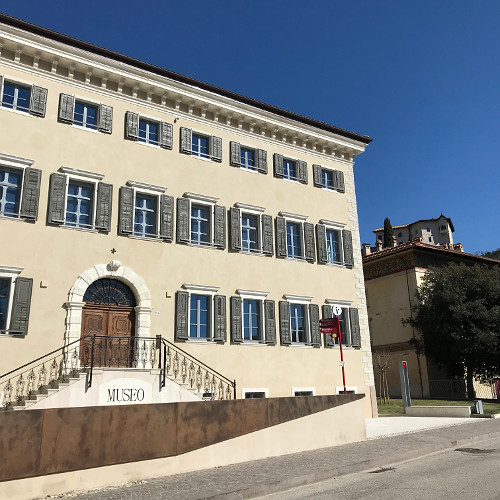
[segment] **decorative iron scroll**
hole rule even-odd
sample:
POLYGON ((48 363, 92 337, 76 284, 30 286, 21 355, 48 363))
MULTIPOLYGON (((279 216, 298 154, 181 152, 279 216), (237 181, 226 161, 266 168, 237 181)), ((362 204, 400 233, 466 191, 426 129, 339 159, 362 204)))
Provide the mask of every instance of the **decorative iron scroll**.
POLYGON ((82 300, 88 303, 106 305, 135 307, 136 301, 133 293, 127 285, 116 279, 105 278, 93 282, 87 289, 82 300))

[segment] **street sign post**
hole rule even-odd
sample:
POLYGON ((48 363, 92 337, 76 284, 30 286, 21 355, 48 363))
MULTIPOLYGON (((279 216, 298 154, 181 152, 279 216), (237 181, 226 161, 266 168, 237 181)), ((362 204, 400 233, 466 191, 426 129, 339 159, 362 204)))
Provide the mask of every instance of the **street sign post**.
POLYGON ((320 320, 320 332, 325 334, 329 334, 332 338, 336 338, 338 334, 339 341, 341 362, 343 384, 344 390, 344 394, 346 394, 345 372, 343 356, 342 339, 342 334, 340 325, 340 321, 339 317, 343 310, 338 306, 332 306, 332 313, 336 316, 333 318, 328 318, 320 320))
POLYGON ((402 394, 403 408, 406 414, 406 408, 411 406, 411 400, 409 378, 407 361, 400 361, 399 365, 400 371, 400 378, 402 394))

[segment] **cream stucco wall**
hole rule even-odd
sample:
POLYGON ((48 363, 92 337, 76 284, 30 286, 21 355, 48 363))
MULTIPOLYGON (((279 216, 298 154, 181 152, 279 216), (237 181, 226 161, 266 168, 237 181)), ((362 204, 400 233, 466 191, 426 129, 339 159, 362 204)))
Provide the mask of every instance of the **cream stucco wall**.
MULTIPOLYGON (((0 108, 2 128, 1 153, 34 160, 33 167, 42 170, 38 220, 34 223, 0 217, 0 231, 4 236, 0 264, 23 268, 22 276, 34 278, 29 333, 25 338, 1 338, 0 372, 4 373, 65 343, 68 294, 80 275, 95 266, 104 266, 113 258, 143 279, 151 298, 150 332, 173 341, 175 293, 185 283, 218 286, 218 293, 227 296, 228 340, 224 345, 188 342, 180 346, 238 383, 238 387, 269 388, 269 396, 288 396, 292 387, 315 387, 316 394, 334 393, 341 380, 338 349, 320 348, 255 345, 234 345, 230 344, 229 299, 239 289, 266 291, 268 299, 276 301, 276 326, 279 339, 278 302, 286 294, 313 296, 312 302, 321 306, 327 298, 347 301, 359 309, 362 344, 361 350, 345 349, 347 384, 369 395, 373 377, 361 258, 352 161, 325 154, 320 149, 310 150, 276 138, 255 134, 241 128, 162 106, 32 68, 1 58, 0 73, 12 80, 48 88, 46 116, 41 118, 0 108), (117 236, 118 190, 129 180, 168 187, 167 193, 176 198, 191 192, 219 198, 218 204, 228 208, 239 202, 265 207, 265 213, 275 217, 282 211, 308 215, 307 221, 316 224, 322 219, 339 222, 352 231, 355 260, 354 269, 236 253, 206 248, 117 236), (47 225, 45 221, 48 201, 49 176, 62 166, 103 174, 103 182, 113 184, 112 221, 110 234, 47 225), (113 106, 113 133, 108 135, 57 122, 59 93, 75 94, 80 99, 113 106), (123 139, 125 111, 139 112, 142 116, 174 124, 173 150, 166 150, 123 139), (188 127, 201 133, 217 135, 223 140, 223 163, 202 160, 179 153, 179 127, 188 127), (229 143, 232 139, 252 148, 267 149, 269 174, 262 175, 229 166, 229 143), (308 186, 273 177, 273 152, 308 162, 308 186), (346 194, 314 188, 312 180, 312 163, 344 171, 346 194)), ((368 396, 364 401, 366 416, 373 414, 368 396)))

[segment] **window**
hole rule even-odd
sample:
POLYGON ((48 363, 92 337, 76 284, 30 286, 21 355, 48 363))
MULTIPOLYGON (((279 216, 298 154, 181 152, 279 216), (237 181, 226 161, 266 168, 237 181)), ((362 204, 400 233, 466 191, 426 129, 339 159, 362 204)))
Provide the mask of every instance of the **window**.
POLYGON ((247 148, 241 147, 240 150, 240 165, 242 168, 246 168, 252 170, 256 170, 255 151, 247 148))
POLYGON ((275 153, 274 156, 274 177, 297 181, 304 184, 308 183, 307 163, 303 161, 284 157, 283 155, 275 153))
POLYGON ((29 113, 30 93, 30 88, 26 87, 16 84, 5 82, 3 89, 2 102, 2 106, 12 109, 29 113))
POLYGON ((209 311, 210 296, 193 294, 190 297, 190 311, 189 334, 190 339, 206 339, 210 337, 210 328, 209 321, 210 309, 209 311))
POLYGON ((271 300, 266 300, 267 292, 237 289, 238 296, 234 296, 230 298, 231 310, 231 339, 233 343, 276 344, 275 303, 271 300))
POLYGON ((238 142, 230 141, 230 164, 246 170, 267 174, 267 151, 240 145, 238 142))
POLYGON ((382 235, 378 235, 378 237, 377 237, 379 241, 383 241, 383 236, 382 235))
POLYGON ((60 122, 70 124, 87 129, 99 131, 108 134, 112 134, 113 108, 103 104, 90 103, 83 100, 77 99, 72 95, 60 94, 58 119, 60 122))
POLYGON ((242 391, 242 398, 245 399, 260 399, 269 397, 269 389, 267 388, 243 388, 242 391))
POLYGON ((295 397, 302 396, 314 396, 315 394, 315 388, 313 387, 292 387, 292 396, 297 396, 295 397))
POLYGON ((183 198, 178 198, 177 203, 177 241, 180 243, 187 243, 195 245, 214 247, 224 249, 226 237, 226 214, 225 207, 216 204, 217 198, 191 193, 185 193, 183 198))
POLYGON ((83 102, 77 101, 75 102, 74 117, 74 124, 80 126, 91 129, 97 129, 97 121, 98 107, 83 102))
POLYGON ((150 121, 143 119, 139 119, 139 130, 138 141, 149 144, 158 145, 158 123, 150 121))
POLYGON ((314 164, 313 167, 313 178, 314 186, 328 190, 344 193, 345 191, 344 175, 342 171, 329 168, 314 164))
POLYGON ((226 338, 226 300, 225 296, 217 295, 218 287, 189 284, 183 284, 184 291, 178 291, 176 294, 176 314, 175 339, 179 341, 210 341, 225 342, 226 338))
POLYGON ((170 196, 165 195, 166 187, 158 186, 129 180, 126 186, 120 187, 119 216, 118 233, 122 235, 127 235, 142 238, 153 238, 165 241, 172 241, 173 237, 173 212, 174 198, 170 196))
POLYGON ((0 153, 0 216, 15 218, 23 218, 29 220, 37 220, 41 177, 41 171, 31 167, 34 161, 0 153))
POLYGON ((279 303, 281 345, 304 345, 319 347, 321 344, 321 340, 319 326, 319 305, 309 303, 313 297, 298 296, 294 295, 285 295, 286 300, 279 303))
MULTIPOLYGON (((327 299, 328 304, 323 306, 322 309, 323 318, 332 318, 333 314, 332 310, 333 306, 337 306, 341 308, 341 312, 339 319, 342 337, 342 345, 348 347, 360 347, 361 345, 358 308, 349 307, 350 302, 342 301, 332 301, 331 299, 327 299)), ((339 337, 333 338, 325 334, 325 346, 331 347, 339 345, 339 337)))
POLYGON ((241 203, 237 203, 230 210, 231 232, 230 236, 231 250, 249 253, 269 255, 273 255, 273 240, 272 217, 263 213, 265 208, 241 203))
POLYGON ((333 265, 344 265, 349 268, 352 268, 354 263, 353 257, 352 238, 352 232, 344 228, 344 224, 324 219, 320 219, 320 224, 316 224, 316 232, 318 256, 318 262, 322 264, 333 265))
POLYGON ((103 175, 74 169, 67 167, 62 167, 58 170, 62 173, 54 173, 50 175, 49 198, 49 206, 47 217, 49 223, 70 227, 98 230, 110 232, 112 191, 112 185, 101 182, 103 175))
POLYGON ((27 85, 6 80, 0 76, 0 82, 1 104, 2 107, 20 112, 42 117, 45 117, 46 103, 48 91, 46 89, 32 85, 27 85))
POLYGON ((158 120, 148 118, 133 112, 127 111, 126 115, 125 132, 126 139, 153 146, 158 146, 165 149, 172 149, 173 133, 173 126, 169 123, 158 120))
POLYGON ((0 266, 0 335, 26 335, 28 330, 28 326, 30 307, 33 279, 21 277, 18 275, 24 270, 20 268, 0 266))
POLYGON ((287 240, 287 257, 292 258, 300 258, 303 254, 301 232, 301 224, 293 222, 286 222, 287 240))
POLYGON ((276 241, 277 257, 298 260, 304 260, 311 262, 315 262, 315 256, 314 225, 306 222, 307 216, 293 214, 286 212, 280 212, 280 217, 276 217, 276 241))
POLYGON ((326 240, 327 262, 330 264, 341 264, 342 262, 341 236, 341 231, 334 229, 326 228, 326 240))
POLYGON ((399 238, 402 238, 403 234, 402 236, 402 232, 398 232, 397 234, 399 238))
POLYGON ((440 229, 442 230, 446 230, 447 228, 447 226, 445 225, 440 225, 440 229))
POLYGON ((180 134, 180 152, 186 154, 200 158, 209 159, 218 162, 222 162, 222 138, 195 132, 187 128, 181 127, 180 134))

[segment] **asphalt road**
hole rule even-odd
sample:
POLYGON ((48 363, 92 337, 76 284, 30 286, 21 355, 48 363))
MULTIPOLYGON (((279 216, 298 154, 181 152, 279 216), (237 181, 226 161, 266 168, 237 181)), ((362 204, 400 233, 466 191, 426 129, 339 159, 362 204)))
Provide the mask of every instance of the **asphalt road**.
POLYGON ((419 500, 423 499, 442 500, 447 499, 462 500, 468 498, 477 498, 483 500, 500 500, 500 437, 457 449, 428 456, 393 466, 360 473, 347 475, 265 496, 259 498, 267 500, 321 500, 325 499, 340 500, 360 500, 364 499, 377 500, 419 500))

